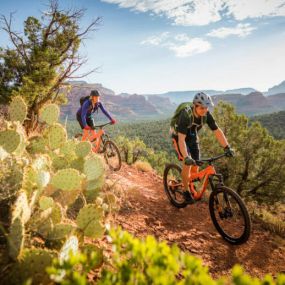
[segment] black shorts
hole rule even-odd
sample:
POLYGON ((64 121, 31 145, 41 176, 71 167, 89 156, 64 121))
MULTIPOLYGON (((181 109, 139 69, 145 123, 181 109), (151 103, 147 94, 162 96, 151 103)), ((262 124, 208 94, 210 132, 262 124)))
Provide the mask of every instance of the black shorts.
MULTIPOLYGON (((197 139, 192 140, 194 141, 185 141, 186 143, 188 155, 190 154, 193 159, 196 160, 200 160, 200 151, 199 144, 197 141, 197 139)), ((172 140, 175 151, 176 150, 178 157, 179 160, 183 160, 183 157, 180 150, 178 142, 178 135, 173 134, 172 136, 172 140)))
MULTIPOLYGON (((95 125, 93 118, 87 117, 86 120, 87 125, 91 127, 94 127, 95 125)), ((81 114, 79 113, 76 114, 77 120, 79 123, 82 129, 84 129, 83 122, 82 124, 81 114)))

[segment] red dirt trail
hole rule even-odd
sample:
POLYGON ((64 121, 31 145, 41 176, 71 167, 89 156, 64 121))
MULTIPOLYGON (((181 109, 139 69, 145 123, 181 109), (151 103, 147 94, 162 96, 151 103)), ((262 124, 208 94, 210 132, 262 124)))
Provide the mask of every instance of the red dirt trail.
POLYGON ((271 233, 263 229, 259 223, 253 222, 251 236, 248 242, 242 245, 236 246, 231 245, 222 239, 214 227, 210 218, 207 202, 199 202, 182 209, 178 209, 172 206, 166 196, 164 191, 162 178, 151 172, 143 172, 124 164, 119 172, 110 173, 107 178, 118 183, 123 189, 125 194, 122 202, 122 206, 115 219, 115 223, 122 226, 122 228, 132 233, 138 237, 144 237, 147 235, 153 235, 159 240, 166 240, 169 244, 176 243, 182 250, 190 253, 198 257, 202 258, 204 264, 209 267, 209 272, 215 277, 228 274, 233 266, 237 263, 242 264, 245 270, 253 276, 261 277, 268 273, 275 275, 279 272, 285 272, 285 242, 271 233))

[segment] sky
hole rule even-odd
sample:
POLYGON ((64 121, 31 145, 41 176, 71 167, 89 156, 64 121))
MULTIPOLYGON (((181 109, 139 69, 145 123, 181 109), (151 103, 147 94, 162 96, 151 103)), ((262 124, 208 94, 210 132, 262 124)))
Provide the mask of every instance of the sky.
MULTIPOLYGON (((88 58, 87 64, 80 70, 81 74, 93 68, 98 68, 96 72, 83 79, 89 83, 100 83, 118 93, 156 94, 172 91, 201 90, 209 89, 222 90, 247 87, 251 87, 261 91, 266 91, 271 87, 285 81, 285 0, 79 0, 59 0, 60 8, 85 8, 86 12, 81 24, 85 28, 91 20, 97 17, 103 18, 99 27, 81 46, 80 53, 88 58)), ((42 11, 46 11, 48 1, 40 0, 12 0, 6 1, 0 0, 0 14, 8 16, 10 12, 15 12, 13 25, 16 31, 22 31, 24 20, 31 15, 39 17, 42 11)), ((8 46, 8 37, 0 30, 0 46, 8 46)))

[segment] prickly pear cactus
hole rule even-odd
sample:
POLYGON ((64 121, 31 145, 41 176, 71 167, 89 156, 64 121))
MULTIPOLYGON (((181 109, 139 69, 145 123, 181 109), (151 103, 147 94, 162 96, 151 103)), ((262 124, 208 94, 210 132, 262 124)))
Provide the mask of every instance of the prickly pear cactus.
POLYGON ((21 254, 23 250, 24 246, 24 241, 25 233, 24 224, 21 218, 20 217, 16 217, 13 221, 10 227, 8 236, 7 237, 9 249, 9 255, 12 259, 16 260, 21 254))
POLYGON ((75 231, 75 227, 73 225, 69 224, 65 224, 61 223, 63 224, 58 224, 54 226, 54 228, 50 231, 46 237, 47 240, 60 240, 65 239, 69 236, 75 231))
POLYGON ((90 142, 88 141, 83 141, 85 142, 80 142, 76 145, 75 152, 78 157, 82 157, 83 158, 87 156, 91 151, 91 149, 92 147, 90 142))
POLYGON ((89 237, 96 238, 100 238, 103 236, 105 229, 101 222, 103 218, 104 213, 102 208, 94 204, 89 204, 80 210, 76 220, 78 228, 84 233, 84 235, 89 237))
POLYGON ((2 161, 6 159, 9 155, 9 154, 1 145, 0 148, 0 161, 2 161))
POLYGON ((50 149, 54 150, 61 147, 66 141, 67 139, 67 133, 65 128, 61 125, 57 123, 47 128, 44 132, 44 138, 45 138, 47 143, 50 148, 50 149))
POLYGON ((54 202, 53 198, 44 196, 42 196, 39 200, 39 205, 41 210, 45 210, 49 208, 52 208, 54 206, 54 202))
POLYGON ((64 207, 71 205, 73 203, 74 203, 81 191, 81 189, 78 189, 70 191, 57 190, 53 195, 54 200, 60 204, 64 207))
POLYGON ((78 158, 76 159, 72 161, 71 160, 70 167, 78 170, 81 172, 83 172, 84 168, 84 164, 85 162, 84 158, 78 158))
POLYGON ((64 155, 65 156, 69 156, 69 155, 74 153, 75 155, 76 141, 74 140, 69 140, 65 142, 60 149, 60 153, 64 155))
POLYGON ((86 160, 84 164, 84 173, 86 176, 88 181, 89 180, 95 180, 102 176, 104 173, 105 172, 104 165, 102 158, 98 155, 94 154, 91 154, 86 160))
POLYGON ((21 260, 14 265, 9 275, 7 275, 3 281, 3 284, 16 285, 20 284, 24 284, 28 279, 32 279, 32 284, 51 284, 51 281, 46 271, 46 268, 52 265, 52 261, 58 254, 54 251, 49 251, 45 249, 24 249, 21 260))
POLYGON ((60 170, 52 177, 51 184, 56 187, 62 190, 70 191, 78 189, 82 188, 81 187, 82 177, 78 171, 74 169, 68 168, 70 169, 64 169, 60 170))
POLYGON ((45 188, 48 184, 50 180, 50 173, 47 171, 38 171, 37 180, 37 184, 39 188, 40 189, 41 189, 45 188))
POLYGON ((10 120, 13 121, 18 121, 22 124, 26 118, 27 114, 27 105, 24 100, 19 96, 17 96, 13 98, 10 104, 9 109, 10 120))
POLYGON ((22 141, 22 137, 21 136, 17 131, 13 130, 5 130, 0 132, 0 147, 1 145, 6 152, 11 153, 15 152, 20 145, 22 141))
POLYGON ((12 213, 11 217, 13 222, 16 218, 20 218, 23 223, 23 224, 27 223, 31 216, 31 209, 30 209, 26 193, 24 191, 20 191, 16 200, 12 208, 12 213))
POLYGON ((86 197, 87 202, 89 203, 93 203, 100 193, 101 189, 103 186, 105 181, 105 177, 103 176, 102 176, 95 180, 87 181, 86 189, 84 193, 86 197))
POLYGON ((77 252, 78 254, 79 246, 79 242, 77 237, 75 236, 70 236, 66 241, 61 249, 59 253, 59 260, 62 262, 69 259, 70 254, 71 252, 74 256, 77 252))
POLYGON ((60 110, 58 106, 59 105, 53 104, 46 104, 40 111, 40 117, 39 115, 40 120, 48 124, 49 125, 51 125, 57 122, 59 118, 60 110))
POLYGON ((51 163, 50 158, 46 155, 38 155, 32 163, 32 167, 36 170, 49 170, 51 163))
POLYGON ((63 215, 63 210, 60 204, 56 203, 55 203, 52 208, 52 212, 50 217, 53 223, 53 224, 57 224, 61 222, 63 215))
POLYGON ((31 154, 41 153, 45 153, 46 151, 46 143, 45 139, 41 136, 35 136, 31 138, 30 138, 28 142, 30 142, 29 143, 26 148, 27 152, 31 154))
POLYGON ((30 166, 26 166, 24 169, 23 174, 23 176, 22 189, 24 189, 29 197, 29 199, 33 191, 37 189, 37 171, 35 170, 30 166))
POLYGON ((55 170, 59 170, 67 168, 69 165, 69 163, 67 159, 63 156, 57 156, 52 159, 52 166, 55 170))

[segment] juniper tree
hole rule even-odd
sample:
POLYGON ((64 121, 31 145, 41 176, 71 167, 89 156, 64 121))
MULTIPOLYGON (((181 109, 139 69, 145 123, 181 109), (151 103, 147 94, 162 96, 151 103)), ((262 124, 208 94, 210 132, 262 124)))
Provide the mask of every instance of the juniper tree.
POLYGON ((39 109, 48 101, 59 103, 64 102, 64 92, 60 92, 68 79, 83 77, 96 70, 91 70, 87 73, 75 76, 75 74, 88 59, 79 55, 79 49, 81 42, 95 30, 99 24, 101 19, 97 18, 84 28, 80 27, 80 20, 84 17, 85 9, 79 9, 61 10, 57 1, 50 1, 46 12, 41 12, 41 18, 30 16, 24 21, 23 30, 22 32, 15 31, 12 26, 14 13, 11 13, 9 17, 1 15, 1 25, 2 29, 9 37, 10 42, 8 46, 0 48, 0 103, 8 103, 12 97, 19 95, 25 100, 28 105, 28 120, 24 121, 27 132, 37 126, 39 109))

